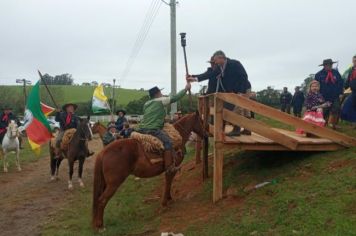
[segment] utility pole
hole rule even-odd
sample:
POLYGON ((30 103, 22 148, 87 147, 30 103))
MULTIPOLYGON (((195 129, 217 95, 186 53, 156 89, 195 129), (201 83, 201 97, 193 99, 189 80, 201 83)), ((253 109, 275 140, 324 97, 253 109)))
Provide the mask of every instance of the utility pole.
POLYGON ((27 96, 26 85, 31 85, 31 81, 24 79, 18 79, 17 78, 16 83, 23 84, 23 88, 24 102, 24 111, 26 108, 27 96))
MULTIPOLYGON (((171 37, 170 35, 171 41, 171 95, 175 95, 177 92, 177 64, 176 59, 177 61, 176 50, 176 4, 177 4, 176 0, 170 0, 170 29, 171 37)), ((171 103, 171 118, 177 111, 177 103, 173 103, 172 105, 171 103)))
POLYGON ((115 84, 116 80, 114 77, 113 81, 112 94, 112 109, 111 107, 112 113, 111 111, 112 115, 112 117, 114 112, 115 106, 115 84))

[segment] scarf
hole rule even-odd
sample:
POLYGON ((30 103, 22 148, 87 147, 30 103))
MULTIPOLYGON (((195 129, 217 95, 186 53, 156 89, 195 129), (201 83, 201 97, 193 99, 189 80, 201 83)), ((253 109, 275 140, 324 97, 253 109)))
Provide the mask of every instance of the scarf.
POLYGON ((68 113, 66 117, 65 126, 69 125, 71 123, 72 115, 71 113, 68 113))
POLYGON ((334 76, 333 75, 332 70, 327 70, 327 75, 326 80, 325 78, 326 83, 330 83, 330 82, 334 84, 335 84, 336 80, 334 76))
POLYGON ((7 115, 9 114, 4 114, 3 119, 2 117, 2 121, 8 121, 9 116, 7 115))

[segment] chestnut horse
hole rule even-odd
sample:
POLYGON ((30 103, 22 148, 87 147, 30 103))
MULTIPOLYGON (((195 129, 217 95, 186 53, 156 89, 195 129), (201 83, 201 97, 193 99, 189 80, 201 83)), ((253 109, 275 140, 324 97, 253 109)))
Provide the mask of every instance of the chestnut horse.
MULTIPOLYGON (((133 139, 122 139, 111 143, 102 150, 97 156, 95 165, 94 176, 93 207, 92 224, 95 230, 103 230, 103 223, 104 210, 108 202, 120 186, 125 180, 131 174, 141 178, 149 178, 159 175, 165 171, 163 162, 152 164, 140 143, 133 139)), ((193 131, 202 137, 206 134, 202 125, 202 121, 198 112, 186 115, 173 124, 182 137, 184 146, 193 131)), ((171 193, 171 186, 175 174, 169 174, 165 173, 165 186, 164 195, 162 201, 163 206, 167 205, 168 201, 172 200, 171 193)), ((176 164, 179 165, 183 162, 184 155, 179 155, 176 160, 176 164)), ((148 154, 152 156, 159 154, 148 154)))
POLYGON ((92 130, 93 134, 94 134, 98 133, 102 141, 104 135, 107 130, 107 129, 103 124, 98 121, 92 126, 92 130))

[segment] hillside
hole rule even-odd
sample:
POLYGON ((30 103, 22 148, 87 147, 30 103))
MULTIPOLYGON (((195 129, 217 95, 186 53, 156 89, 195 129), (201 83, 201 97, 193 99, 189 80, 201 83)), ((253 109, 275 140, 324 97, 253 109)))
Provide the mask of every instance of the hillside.
MULTIPOLYGON (((95 86, 55 86, 51 85, 53 86, 49 86, 50 90, 53 91, 54 96, 58 104, 63 104, 67 102, 82 103, 86 102, 91 101, 93 93, 95 86), (55 95, 58 94, 58 96, 55 95)), ((118 105, 125 105, 129 102, 140 98, 147 94, 147 92, 138 90, 131 89, 115 88, 115 98, 118 105)), ((0 94, 4 94, 8 91, 11 91, 11 95, 17 97, 22 97, 23 93, 23 86, 0 86, 0 94)), ((105 88, 105 93, 108 98, 111 98, 112 88, 105 88)), ((44 87, 41 87, 43 93, 47 93, 44 87)), ((27 87, 27 92, 30 92, 31 86, 27 87)))

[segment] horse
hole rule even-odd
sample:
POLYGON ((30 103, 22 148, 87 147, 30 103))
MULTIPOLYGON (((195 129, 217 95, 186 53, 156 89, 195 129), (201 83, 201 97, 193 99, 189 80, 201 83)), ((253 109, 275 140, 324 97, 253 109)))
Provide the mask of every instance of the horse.
POLYGON ((78 174, 78 180, 80 187, 84 187, 84 184, 82 180, 83 165, 88 154, 87 142, 92 139, 92 131, 90 127, 89 117, 86 119, 79 119, 79 124, 68 145, 68 147, 59 158, 56 158, 55 148, 52 142, 49 146, 50 154, 51 181, 52 180, 58 179, 58 174, 60 165, 64 157, 68 159, 69 172, 68 189, 71 190, 73 189, 72 179, 73 173, 74 163, 77 159, 79 161, 78 174))
POLYGON ((3 160, 4 172, 8 172, 7 154, 11 151, 15 151, 16 153, 16 163, 18 171, 21 171, 20 161, 19 160, 20 148, 19 141, 18 136, 19 138, 19 132, 18 127, 15 121, 13 120, 12 119, 7 128, 7 131, 3 139, 2 144, 3 156, 3 160))
MULTIPOLYGON (((103 219, 105 207, 110 199, 129 175, 134 175, 140 178, 148 178, 160 175, 161 173, 165 172, 164 162, 151 163, 148 156, 159 158, 159 154, 145 153, 141 144, 135 139, 130 138, 117 140, 111 143, 102 150, 97 156, 94 171, 94 185, 93 194, 92 217, 92 225, 95 230, 104 230, 103 225, 103 219)), ((183 145, 187 142, 192 132, 196 133, 201 137, 205 136, 205 131, 203 127, 201 118, 198 112, 186 115, 174 123, 175 129, 182 135, 183 145)), ((172 200, 171 191, 171 187, 175 174, 171 174, 165 173, 165 187, 164 194, 161 205, 166 206, 168 201, 172 200)), ((179 155, 176 159, 176 164, 179 165, 183 162, 184 155, 179 155)))
POLYGON ((107 129, 103 124, 98 121, 92 126, 92 130, 93 134, 94 134, 98 133, 102 141, 103 139, 103 137, 107 129))

